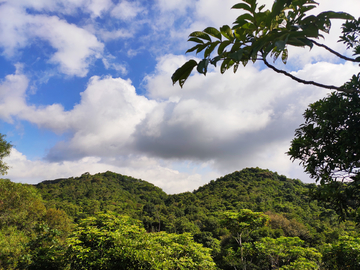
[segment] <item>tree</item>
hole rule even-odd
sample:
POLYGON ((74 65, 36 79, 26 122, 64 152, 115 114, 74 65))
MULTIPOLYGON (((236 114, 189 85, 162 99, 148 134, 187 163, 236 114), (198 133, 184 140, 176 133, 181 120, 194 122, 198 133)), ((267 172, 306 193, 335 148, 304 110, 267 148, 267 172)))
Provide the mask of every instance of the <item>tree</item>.
POLYGON ((269 218, 268 216, 260 212, 254 212, 248 209, 243 209, 238 212, 230 212, 228 211, 223 213, 224 218, 222 220, 222 224, 227 228, 228 228, 234 238, 240 247, 240 254, 241 262, 244 263, 243 248, 242 237, 244 233, 249 232, 267 225, 269 218))
POLYGON ((9 156, 12 145, 8 142, 5 139, 5 135, 1 134, 0 135, 0 174, 3 175, 7 174, 7 171, 9 168, 5 162, 2 160, 6 157, 9 156))
POLYGON ((283 70, 278 69, 267 60, 269 56, 273 58, 274 62, 280 57, 285 65, 288 58, 288 47, 307 47, 311 49, 314 45, 325 49, 331 53, 347 61, 360 62, 360 56, 354 59, 342 55, 315 40, 323 36, 322 33, 329 33, 331 26, 331 19, 342 19, 353 20, 344 26, 344 35, 340 40, 352 48, 356 52, 360 52, 359 46, 355 45, 357 37, 353 31, 355 26, 360 24, 350 14, 331 11, 323 12, 317 15, 306 15, 306 12, 315 8, 317 4, 314 0, 275 0, 270 10, 264 10, 265 5, 258 7, 257 0, 245 0, 231 7, 245 12, 237 18, 232 27, 225 25, 218 29, 211 27, 191 33, 188 40, 197 43, 186 52, 203 52, 203 59, 199 62, 192 59, 187 62, 172 75, 173 83, 179 82, 181 88, 194 68, 200 73, 206 75, 209 63, 216 66, 218 62, 222 61, 220 69, 222 73, 231 68, 236 72, 240 64, 246 66, 249 61, 261 61, 275 72, 283 74, 300 83, 315 85, 324 88, 350 92, 358 90, 339 87, 301 79, 283 70), (217 54, 212 55, 217 47, 217 54))
POLYGON ((169 234, 164 232, 152 233, 147 233, 141 225, 141 221, 135 220, 125 216, 120 216, 110 213, 107 214, 99 213, 94 216, 81 220, 68 242, 69 247, 67 255, 72 269, 200 269, 215 269, 215 264, 210 255, 210 250, 195 242, 190 233, 178 234, 169 234))
MULTIPOLYGON (((331 95, 310 105, 304 114, 305 122, 296 130, 294 139, 292 140, 290 149, 288 152, 292 160, 299 160, 308 174, 314 179, 322 185, 313 192, 316 198, 330 202, 343 219, 349 215, 349 208, 358 209, 360 205, 360 176, 359 172, 360 162, 360 139, 358 135, 360 132, 360 97, 358 93, 332 93, 331 95)), ((360 76, 354 76, 350 85, 359 89, 360 76)))
POLYGON ((320 252, 313 248, 304 247, 304 241, 297 237, 281 237, 276 239, 265 237, 253 244, 247 243, 245 246, 245 251, 258 259, 256 264, 267 267, 262 269, 280 269, 284 270, 311 269, 319 269, 320 260, 322 256, 320 252))

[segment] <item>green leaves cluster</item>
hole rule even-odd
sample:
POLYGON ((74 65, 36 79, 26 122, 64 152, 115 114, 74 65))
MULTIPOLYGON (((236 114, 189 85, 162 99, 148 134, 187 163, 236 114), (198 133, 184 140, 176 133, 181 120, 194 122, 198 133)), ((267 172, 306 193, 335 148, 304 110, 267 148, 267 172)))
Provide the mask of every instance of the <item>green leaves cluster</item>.
MULTIPOLYGON (((318 5, 314 0, 278 0, 274 1, 271 10, 265 10, 265 5, 259 6, 256 0, 243 0, 242 2, 235 5, 231 8, 241 10, 242 14, 235 20, 232 27, 225 25, 217 29, 210 26, 202 31, 196 31, 190 34, 188 41, 197 43, 186 52, 194 52, 198 53, 203 52, 203 59, 198 63, 193 59, 188 61, 173 74, 172 79, 173 83, 179 82, 180 86, 182 87, 194 68, 197 67, 197 71, 202 74, 206 75, 209 63, 216 66, 219 61, 222 61, 220 69, 221 74, 232 67, 235 73, 240 64, 246 66, 249 61, 255 62, 261 60, 268 64, 266 58, 269 54, 275 60, 280 57, 283 63, 286 64, 288 56, 288 46, 303 47, 313 48, 314 43, 313 39, 317 39, 323 37, 322 33, 329 33, 331 26, 331 19, 341 19, 354 20, 353 16, 346 13, 329 11, 321 13, 317 15, 306 15, 307 12, 313 9, 318 5)), ((348 35, 347 39, 352 39, 348 35)))
MULTIPOLYGON (((338 93, 331 93, 329 96, 310 105, 304 114, 305 122, 295 131, 295 137, 292 141, 290 150, 288 152, 292 160, 299 160, 308 174, 322 185, 314 191, 315 198, 325 201, 330 202, 343 219, 349 216, 351 209, 358 209, 360 205, 360 194, 359 190, 360 177, 359 173, 360 161, 360 139, 358 135, 360 131, 360 97, 358 93, 338 93)), ((354 76, 352 80, 344 87, 359 87, 359 76, 354 76)))
POLYGON ((147 233, 139 222, 126 216, 121 216, 109 214, 98 214, 80 221, 72 236, 69 240, 69 249, 67 255, 71 264, 71 269, 170 269, 215 269, 215 264, 210 255, 210 250, 195 242, 190 234, 169 234, 164 232, 156 233, 147 233))

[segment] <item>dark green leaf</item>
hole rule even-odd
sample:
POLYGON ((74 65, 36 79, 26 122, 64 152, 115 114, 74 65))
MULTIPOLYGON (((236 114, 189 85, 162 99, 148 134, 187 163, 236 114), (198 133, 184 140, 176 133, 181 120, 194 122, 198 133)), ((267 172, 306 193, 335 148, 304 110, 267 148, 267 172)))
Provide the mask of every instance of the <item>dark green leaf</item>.
POLYGON ((211 43, 207 48, 205 51, 204 56, 206 59, 209 55, 210 57, 210 55, 215 48, 220 42, 221 41, 218 41, 211 43))
POLYGON ((220 40, 222 39, 222 37, 220 31, 219 32, 216 28, 212 27, 207 27, 209 28, 204 29, 204 31, 202 31, 220 40))
POLYGON ((243 9, 251 12, 252 10, 250 6, 246 4, 242 3, 237 3, 239 4, 235 4, 232 8, 233 9, 243 9))
POLYGON ((275 42, 275 46, 278 48, 276 49, 282 51, 285 47, 286 43, 287 42, 283 40, 279 40, 275 42))
POLYGON ((207 71, 207 67, 210 61, 208 60, 210 59, 204 59, 200 61, 197 67, 197 71, 202 74, 206 75, 207 71))
POLYGON ((208 34, 205 33, 200 31, 196 31, 194 32, 193 32, 188 36, 192 37, 196 37, 209 41, 211 41, 211 39, 208 34))
POLYGON ((191 73, 193 69, 197 64, 198 63, 194 60, 192 59, 188 61, 182 66, 175 71, 171 78, 174 85, 177 81, 179 81, 179 85, 182 87, 186 80, 189 76, 191 73))
POLYGON ((222 56, 217 56, 215 57, 210 61, 211 63, 212 64, 216 67, 217 62, 220 60, 221 60, 222 56))
POLYGON ((196 50, 201 46, 204 44, 198 44, 193 47, 187 50, 186 53, 192 52, 196 50))
POLYGON ((192 37, 187 40, 190 41, 198 43, 204 44, 203 40, 200 39, 195 37, 192 37))
POLYGON ((339 19, 352 20, 356 19, 351 15, 347 13, 343 12, 326 11, 321 13, 317 16, 320 20, 322 18, 335 19, 339 19))
POLYGON ((275 17, 279 15, 284 9, 286 7, 286 3, 289 1, 285 0, 275 0, 274 4, 273 2, 272 11, 272 16, 275 17))
POLYGON ((231 44, 231 41, 227 40, 222 42, 221 42, 218 49, 218 53, 219 55, 222 54, 225 48, 226 47, 231 44))
POLYGON ((247 21, 254 22, 254 17, 249 14, 250 13, 246 13, 244 14, 243 14, 238 17, 237 18, 235 22, 235 23, 239 23, 243 21, 247 21))
POLYGON ((236 62, 237 62, 241 61, 243 53, 243 49, 239 49, 239 50, 233 53, 229 54, 229 57, 235 61, 236 62))

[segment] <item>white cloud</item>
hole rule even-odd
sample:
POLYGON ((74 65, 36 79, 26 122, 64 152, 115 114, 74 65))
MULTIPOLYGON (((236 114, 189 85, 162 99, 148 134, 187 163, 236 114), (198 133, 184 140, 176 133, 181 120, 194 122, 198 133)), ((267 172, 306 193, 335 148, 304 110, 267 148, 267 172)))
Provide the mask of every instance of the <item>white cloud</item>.
POLYGON ((140 4, 140 3, 136 1, 134 2, 124 1, 120 1, 113 9, 111 12, 111 15, 116 18, 119 19, 126 21, 133 19, 140 13, 144 11, 144 9, 140 4))
POLYGON ((10 167, 7 177, 16 182, 35 184, 45 180, 50 180, 62 178, 75 177, 87 172, 94 174, 101 172, 110 171, 130 176, 144 180, 154 184, 162 189, 169 194, 191 191, 206 183, 218 175, 213 173, 203 176, 195 172, 191 174, 179 172, 178 170, 169 168, 169 164, 166 166, 161 165, 161 161, 143 156, 113 158, 111 159, 104 159, 97 157, 87 157, 81 158, 75 161, 49 162, 38 160, 28 160, 26 156, 15 149, 12 148, 11 155, 4 160, 10 167))
POLYGON ((54 16, 40 15, 29 15, 23 9, 17 8, 7 4, 0 5, 0 15, 2 19, 0 22, 0 45, 4 50, 4 54, 8 57, 14 57, 19 51, 32 43, 37 42, 39 39, 47 43, 56 50, 49 60, 51 63, 58 64, 61 72, 68 75, 74 75, 82 77, 87 74, 89 65, 97 58, 100 58, 103 52, 104 45, 92 34, 76 25, 67 23, 66 21, 54 16))

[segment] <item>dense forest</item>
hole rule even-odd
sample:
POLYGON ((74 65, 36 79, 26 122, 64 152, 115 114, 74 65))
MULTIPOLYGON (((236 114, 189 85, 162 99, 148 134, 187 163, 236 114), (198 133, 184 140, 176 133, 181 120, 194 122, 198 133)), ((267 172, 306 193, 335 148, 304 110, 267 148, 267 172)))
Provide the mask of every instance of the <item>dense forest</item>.
POLYGON ((307 184, 270 171, 257 168, 247 168, 212 181, 194 191, 170 195, 148 182, 108 171, 92 175, 85 173, 80 177, 41 182, 35 186, 15 183, 5 179, 0 180, 0 269, 7 269, 359 269, 360 257, 360 245, 359 230, 354 222, 349 219, 341 223, 335 211, 326 205, 321 205, 311 198, 311 191, 317 188, 315 184, 307 184))

